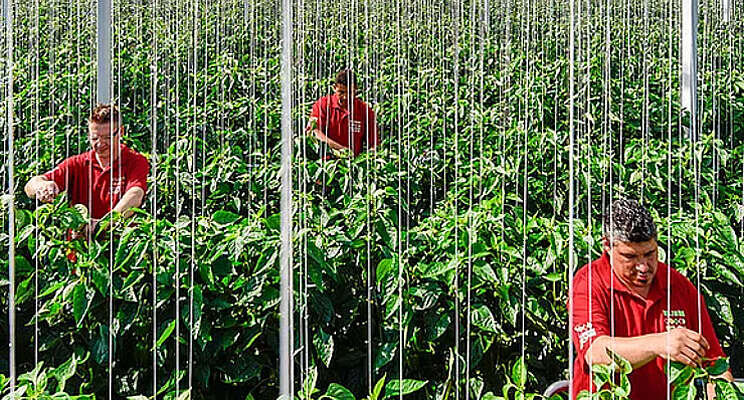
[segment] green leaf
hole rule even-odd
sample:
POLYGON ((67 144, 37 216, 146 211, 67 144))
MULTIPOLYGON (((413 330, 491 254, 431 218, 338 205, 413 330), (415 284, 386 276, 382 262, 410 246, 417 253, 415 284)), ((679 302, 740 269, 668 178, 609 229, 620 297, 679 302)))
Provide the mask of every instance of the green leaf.
POLYGON ((354 395, 345 387, 335 383, 331 383, 328 388, 323 398, 328 398, 336 400, 355 400, 354 395))
POLYGON ((522 357, 517 359, 512 368, 511 374, 512 382, 520 388, 524 388, 527 380, 527 370, 522 357))
POLYGON ((629 361, 628 361, 623 357, 610 349, 611 348, 606 348, 607 354, 612 361, 614 365, 618 367, 619 372, 625 374, 629 374, 633 371, 632 366, 629 361))
POLYGON ((50 372, 50 375, 56 379, 58 383, 57 386, 57 391, 59 392, 64 391, 65 384, 68 379, 74 376, 76 370, 77 362, 77 358, 74 353, 71 358, 50 372))
POLYGON ((731 399, 734 400, 738 400, 739 396, 733 384, 732 383, 722 379, 715 379, 714 382, 716 395, 716 399, 725 400, 731 399))
POLYGON ((672 400, 694 400, 697 393, 697 391, 694 386, 685 384, 680 384, 682 385, 674 386, 671 396, 672 400))
POLYGON ((88 289, 84 283, 80 282, 75 287, 73 291, 73 314, 77 327, 80 327, 89 309, 94 297, 94 292, 88 289))
POLYGON ((713 364, 705 368, 707 373, 713 376, 718 376, 726 372, 729 368, 729 363, 727 358, 722 357, 715 360, 713 364))
POLYGON ((228 211, 222 210, 218 210, 220 211, 215 212, 212 216, 213 221, 219 224, 224 225, 231 224, 240 219, 240 216, 234 213, 228 211))
POLYGON ((161 335, 160 336, 156 343, 156 347, 158 347, 158 348, 168 339, 175 328, 176 322, 176 320, 172 320, 161 335))
POLYGON ((379 379, 369 397, 369 400, 378 400, 383 390, 386 378, 386 374, 380 379, 379 379))
POLYGON ((419 390, 425 386, 429 381, 423 381, 411 379, 405 379, 401 381, 397 379, 393 379, 388 382, 385 386, 385 399, 396 397, 400 394, 404 395, 412 393, 419 390))
POLYGON ((313 366, 309 369, 308 373, 298 394, 301 399, 305 399, 307 400, 311 399, 313 394, 317 391, 316 387, 317 379, 317 368, 313 366))
POLYGON ((679 362, 670 362, 671 370, 669 381, 672 386, 677 386, 682 384, 686 384, 692 377, 694 373, 692 367, 687 366, 679 362))
POLYGON ((327 367, 329 367, 333 355, 334 347, 334 343, 332 335, 327 334, 321 329, 313 336, 313 343, 315 348, 322 363, 327 367))
POLYGON ((482 304, 478 304, 471 307, 472 319, 472 324, 478 327, 483 330, 488 332, 497 333, 497 325, 493 315, 490 309, 486 306, 482 304))

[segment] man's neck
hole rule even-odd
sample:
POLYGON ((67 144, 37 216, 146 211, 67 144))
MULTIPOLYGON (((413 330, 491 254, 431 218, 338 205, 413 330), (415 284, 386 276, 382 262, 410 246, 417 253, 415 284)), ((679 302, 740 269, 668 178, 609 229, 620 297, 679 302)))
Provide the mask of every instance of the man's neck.
POLYGON ((111 163, 116 161, 119 157, 120 153, 120 148, 113 148, 113 158, 111 152, 105 152, 105 154, 100 154, 94 151, 96 159, 101 167, 105 168, 111 165, 111 163))

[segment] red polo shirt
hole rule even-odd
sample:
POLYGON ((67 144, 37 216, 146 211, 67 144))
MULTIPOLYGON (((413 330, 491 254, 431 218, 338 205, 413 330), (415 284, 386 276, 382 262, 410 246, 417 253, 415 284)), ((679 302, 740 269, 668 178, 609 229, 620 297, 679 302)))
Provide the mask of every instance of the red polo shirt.
POLYGON ((149 172, 149 164, 145 157, 122 144, 120 149, 120 157, 109 166, 104 168, 100 165, 93 150, 65 159, 54 169, 44 174, 47 179, 54 181, 61 191, 67 191, 67 195, 71 204, 82 204, 89 208, 90 213, 93 218, 99 219, 111 210, 128 190, 134 187, 139 187, 146 192, 147 188, 147 176, 149 172))
POLYGON ((311 116, 318 119, 318 128, 328 137, 338 143, 352 150, 355 156, 360 154, 364 150, 374 148, 378 142, 378 136, 375 119, 375 115, 372 109, 360 99, 355 98, 353 104, 353 118, 349 122, 350 109, 344 109, 339 105, 337 96, 333 94, 322 97, 313 104, 311 116), (352 131, 351 137, 349 133, 350 127, 352 131))
MULTIPOLYGON (((585 360, 585 354, 594 340, 601 336, 611 336, 611 311, 610 304, 614 304, 614 337, 632 337, 661 332, 677 327, 685 327, 694 331, 698 330, 697 290, 687 278, 675 270, 662 263, 658 263, 658 268, 648 295, 646 299, 630 291, 612 272, 608 254, 604 253, 601 258, 591 263, 591 284, 589 264, 583 266, 577 273, 574 279, 572 340, 578 353, 575 360, 573 388, 575 397, 582 390, 589 390, 589 367, 585 360), (667 275, 669 271, 671 307, 667 310, 667 275), (589 292, 590 283, 592 288, 591 299, 589 292), (615 290, 611 294, 611 283, 615 290)), ((661 356, 629 374, 632 400, 656 400, 666 398, 667 377, 664 372, 666 361, 661 356)), ((701 296, 702 333, 711 346, 706 358, 725 357, 716 336, 706 307, 701 296)))

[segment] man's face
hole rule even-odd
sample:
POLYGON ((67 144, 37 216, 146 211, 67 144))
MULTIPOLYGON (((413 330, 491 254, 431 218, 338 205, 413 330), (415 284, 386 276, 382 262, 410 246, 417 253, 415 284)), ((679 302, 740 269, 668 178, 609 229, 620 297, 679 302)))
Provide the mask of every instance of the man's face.
POLYGON ((108 123, 103 123, 89 122, 89 134, 88 136, 91 147, 99 156, 108 157, 110 154, 111 146, 118 146, 119 142, 119 136, 118 134, 120 129, 113 123, 114 131, 109 130, 112 124, 108 123))
POLYGON ((647 295, 657 271, 658 263, 657 243, 655 239, 651 239, 643 242, 628 242, 616 241, 613 246, 609 247, 609 240, 605 238, 604 243, 605 250, 610 254, 614 272, 629 289, 645 297, 647 295))
POLYGON ((334 88, 335 90, 335 94, 338 98, 339 104, 342 108, 347 108, 350 101, 354 99, 355 93, 355 89, 353 85, 350 91, 347 86, 342 84, 335 84, 334 88))

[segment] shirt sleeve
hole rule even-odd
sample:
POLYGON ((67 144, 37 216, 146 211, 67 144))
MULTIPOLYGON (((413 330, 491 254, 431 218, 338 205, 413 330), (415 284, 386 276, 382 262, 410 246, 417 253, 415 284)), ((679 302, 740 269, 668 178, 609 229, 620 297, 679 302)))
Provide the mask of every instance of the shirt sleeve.
POLYGON ((55 182, 60 191, 64 191, 67 189, 69 181, 75 177, 76 167, 75 159, 71 157, 66 159, 56 166, 54 169, 43 174, 46 179, 55 182))
POLYGON ((133 166, 129 173, 127 181, 127 185, 124 192, 125 193, 132 188, 137 187, 141 188, 145 192, 147 192, 147 177, 149 173, 150 167, 149 163, 145 157, 141 155, 137 155, 133 164, 133 166))
POLYGON ((325 132, 325 129, 321 128, 324 127, 326 123, 326 112, 324 108, 324 103, 323 98, 316 100, 313 106, 311 114, 311 118, 317 118, 317 127, 321 129, 322 132, 325 132))
POLYGON ((718 339, 713 326, 704 300, 702 296, 700 296, 701 306, 701 320, 702 334, 708 342, 710 348, 704 357, 711 359, 717 359, 725 356, 718 339))
POLYGON ((573 301, 569 301, 568 307, 573 317, 573 325, 571 328, 573 345, 577 351, 577 357, 583 360, 587 351, 593 342, 597 337, 610 335, 608 312, 606 302, 602 300, 603 293, 595 287, 590 295, 588 276, 587 270, 583 270, 578 275, 574 286, 573 301))
POLYGON ((377 129, 376 119, 374 111, 370 108, 368 108, 367 117, 367 122, 366 131, 367 135, 366 139, 368 147, 368 149, 372 149, 376 147, 379 142, 378 130, 377 129))

